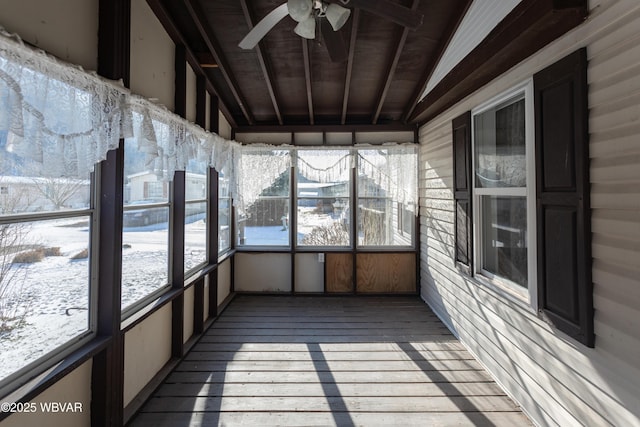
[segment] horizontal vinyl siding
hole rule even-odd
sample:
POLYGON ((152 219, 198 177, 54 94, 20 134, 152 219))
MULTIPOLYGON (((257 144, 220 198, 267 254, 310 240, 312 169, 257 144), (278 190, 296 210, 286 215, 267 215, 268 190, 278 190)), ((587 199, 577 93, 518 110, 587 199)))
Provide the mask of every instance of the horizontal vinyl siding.
POLYGON ((422 296, 538 425, 608 425, 621 426, 640 425, 640 2, 628 0, 601 0, 592 4, 589 20, 420 129, 420 192, 421 274, 422 296), (582 46, 587 46, 589 87, 593 270, 596 344, 594 349, 587 348, 568 338, 541 320, 532 309, 460 274, 454 265, 454 233, 451 119, 527 79, 540 70, 582 46))

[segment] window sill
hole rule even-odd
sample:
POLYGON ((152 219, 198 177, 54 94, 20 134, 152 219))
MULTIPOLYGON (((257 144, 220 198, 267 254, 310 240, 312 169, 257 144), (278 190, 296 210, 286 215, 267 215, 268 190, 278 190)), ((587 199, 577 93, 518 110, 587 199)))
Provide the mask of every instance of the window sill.
POLYGON ((532 315, 537 316, 537 312, 531 303, 530 298, 526 290, 523 292, 519 292, 507 285, 498 281, 490 279, 477 273, 476 275, 468 278, 477 285, 480 286, 492 294, 498 299, 507 302, 532 315))

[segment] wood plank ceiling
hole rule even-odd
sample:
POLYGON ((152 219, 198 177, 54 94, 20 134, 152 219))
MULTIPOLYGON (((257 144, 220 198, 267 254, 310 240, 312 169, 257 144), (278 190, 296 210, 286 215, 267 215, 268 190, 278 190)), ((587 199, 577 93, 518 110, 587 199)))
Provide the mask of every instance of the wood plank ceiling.
POLYGON ((253 50, 244 50, 237 46, 253 26, 286 0, 146 0, 176 43, 185 47, 187 59, 198 73, 206 74, 210 92, 218 97, 220 107, 233 128, 237 130, 294 129, 317 127, 364 126, 409 128, 441 111, 454 101, 450 93, 459 98, 475 88, 474 84, 484 82, 521 60, 520 56, 530 54, 580 22, 586 14, 585 0, 524 0, 503 25, 492 32, 493 45, 482 45, 477 55, 471 55, 454 72, 455 78, 436 88, 437 98, 420 99, 432 72, 473 0, 390 0, 423 16, 423 22, 415 29, 408 29, 378 15, 354 7, 347 22, 338 33, 346 45, 347 55, 344 61, 332 62, 321 35, 314 40, 303 39, 294 33, 295 21, 288 15, 272 29, 253 50), (511 54, 499 56, 491 64, 486 58, 508 48, 511 54), (470 75, 474 79, 457 92, 451 90, 470 75), (557 13, 565 8, 570 12, 557 13))
POLYGON ((307 41, 293 32, 296 22, 288 16, 275 26, 253 50, 244 50, 237 46, 251 28, 285 0, 150 0, 149 3, 167 28, 167 20, 197 59, 212 84, 234 127, 258 125, 333 125, 398 124, 404 122, 424 89, 429 75, 471 1, 467 0, 393 0, 398 4, 414 9, 416 14, 424 16, 423 23, 413 31, 379 16, 353 8, 350 18, 339 32, 348 50, 347 60, 332 63, 322 37, 307 41))

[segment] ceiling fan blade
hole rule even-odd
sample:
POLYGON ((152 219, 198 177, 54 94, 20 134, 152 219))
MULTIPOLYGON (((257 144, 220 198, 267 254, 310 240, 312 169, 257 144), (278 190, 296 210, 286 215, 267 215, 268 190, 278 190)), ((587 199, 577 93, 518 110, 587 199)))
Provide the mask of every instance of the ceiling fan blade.
POLYGON ((327 19, 321 19, 320 22, 322 37, 332 62, 343 62, 347 60, 348 54, 346 46, 341 34, 341 33, 334 31, 327 19))
POLYGON ((377 15, 411 29, 415 29, 421 25, 423 21, 423 15, 415 12, 410 8, 401 5, 388 0, 338 0, 344 5, 357 8, 377 15))
POLYGON ((288 14, 287 3, 283 3, 283 4, 274 9, 261 20, 243 39, 239 44, 239 47, 243 49, 253 49, 264 36, 288 14))

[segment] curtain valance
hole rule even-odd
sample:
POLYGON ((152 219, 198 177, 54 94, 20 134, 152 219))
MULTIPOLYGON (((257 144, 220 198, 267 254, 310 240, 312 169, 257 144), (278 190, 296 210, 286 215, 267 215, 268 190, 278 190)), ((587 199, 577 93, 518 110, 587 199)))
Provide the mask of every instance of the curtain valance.
POLYGON ((133 94, 119 82, 109 80, 58 60, 43 52, 25 45, 17 36, 0 29, 0 150, 30 161, 29 168, 36 168, 38 176, 85 178, 93 169, 95 164, 105 159, 108 151, 117 148, 121 138, 137 138, 141 150, 146 154, 147 166, 163 179, 170 180, 176 170, 184 170, 189 159, 198 159, 219 170, 232 163, 234 149, 240 146, 185 120, 161 106, 133 94))

